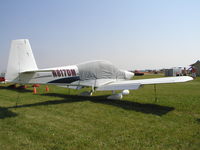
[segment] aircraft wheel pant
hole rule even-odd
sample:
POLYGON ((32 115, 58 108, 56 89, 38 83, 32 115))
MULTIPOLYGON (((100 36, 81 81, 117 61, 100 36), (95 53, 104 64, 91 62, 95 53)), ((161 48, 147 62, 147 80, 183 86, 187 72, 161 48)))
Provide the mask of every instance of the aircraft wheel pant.
POLYGON ((116 100, 121 100, 123 97, 122 93, 117 93, 119 94, 115 94, 107 97, 107 99, 116 100))
MULTIPOLYGON (((129 90, 123 90, 121 93, 115 94, 112 95, 107 97, 107 99, 117 100, 121 100, 123 97, 123 95, 129 95, 130 91, 129 93, 129 90)), ((114 91, 113 92, 114 94, 114 91)))
POLYGON ((92 92, 89 92, 88 91, 80 93, 80 96, 92 96, 92 92))

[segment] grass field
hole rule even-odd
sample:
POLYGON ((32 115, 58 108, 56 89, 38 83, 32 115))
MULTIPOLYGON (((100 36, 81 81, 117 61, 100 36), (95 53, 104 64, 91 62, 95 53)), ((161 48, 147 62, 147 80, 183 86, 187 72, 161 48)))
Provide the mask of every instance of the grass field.
MULTIPOLYGON (((167 84, 157 85, 157 91, 158 101, 155 103, 153 85, 148 85, 136 91, 131 91, 130 95, 124 97, 123 100, 108 100, 104 97, 112 92, 99 92, 91 97, 83 97, 75 96, 83 91, 70 90, 53 86, 50 86, 50 91, 47 93, 44 86, 38 87, 38 92, 35 96, 32 92, 32 87, 25 90, 10 89, 6 87, 7 85, 0 84, 0 150, 61 150, 68 149, 72 150, 81 149, 129 149, 168 150, 174 150, 178 149, 189 150, 196 150, 200 149, 200 77, 193 81, 185 83, 167 84)), ((148 75, 135 78, 145 78, 156 77, 160 75, 148 75)))

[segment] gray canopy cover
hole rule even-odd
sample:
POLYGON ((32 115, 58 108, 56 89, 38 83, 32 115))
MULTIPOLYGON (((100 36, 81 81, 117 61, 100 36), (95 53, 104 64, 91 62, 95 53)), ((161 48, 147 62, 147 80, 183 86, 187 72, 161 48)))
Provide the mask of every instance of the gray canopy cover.
POLYGON ((103 61, 99 60, 101 61, 92 61, 79 64, 77 66, 79 70, 79 75, 81 80, 102 79, 125 79, 125 73, 121 70, 117 68, 109 62, 107 61, 103 61))

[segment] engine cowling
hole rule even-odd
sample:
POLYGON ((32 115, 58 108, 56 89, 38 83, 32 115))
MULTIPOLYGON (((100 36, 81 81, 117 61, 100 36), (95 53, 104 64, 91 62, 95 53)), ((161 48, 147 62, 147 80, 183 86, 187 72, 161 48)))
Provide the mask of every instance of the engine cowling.
POLYGON ((134 75, 134 73, 128 71, 124 71, 125 75, 125 79, 128 80, 130 80, 134 75))

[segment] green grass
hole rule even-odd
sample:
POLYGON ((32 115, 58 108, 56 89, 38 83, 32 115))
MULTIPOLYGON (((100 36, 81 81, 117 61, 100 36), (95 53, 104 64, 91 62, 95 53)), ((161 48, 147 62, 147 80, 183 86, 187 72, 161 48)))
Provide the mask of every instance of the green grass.
MULTIPOLYGON (((152 150, 161 149, 174 150, 178 149, 191 150, 200 149, 200 77, 195 80, 187 83, 167 84, 157 85, 157 91, 158 101, 155 103, 153 85, 148 85, 136 91, 131 91, 130 95, 124 97, 123 100, 107 100, 104 95, 108 95, 112 92, 97 92, 93 97, 83 97, 75 96, 83 91, 70 90, 53 86, 50 86, 50 91, 47 93, 44 86, 38 87, 38 92, 35 96, 32 92, 32 88, 28 88, 26 91, 20 90, 15 90, 6 88, 7 85, 0 84, 0 150, 42 150, 83 149, 148 149, 152 150), (16 101, 18 107, 16 107, 16 101)), ((147 75, 135 78, 143 78, 158 77, 162 75, 147 75)))

